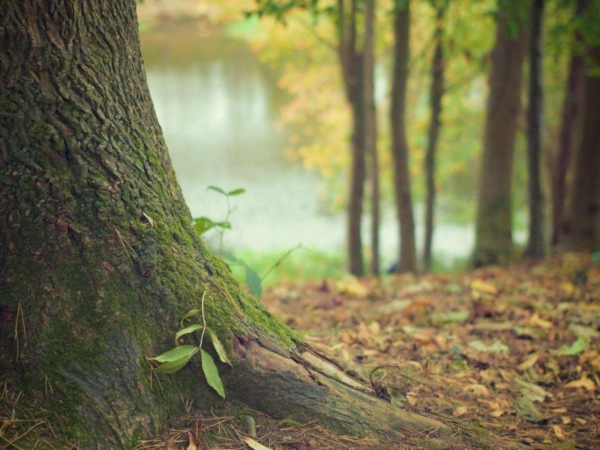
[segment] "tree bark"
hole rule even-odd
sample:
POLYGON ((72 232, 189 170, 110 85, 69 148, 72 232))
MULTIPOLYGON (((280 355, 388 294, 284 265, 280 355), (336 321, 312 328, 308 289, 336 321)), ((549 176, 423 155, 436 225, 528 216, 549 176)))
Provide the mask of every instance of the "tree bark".
MULTIPOLYGON (((581 114, 580 105, 582 97, 581 92, 584 73, 584 63, 577 46, 581 44, 581 33, 574 33, 570 63, 563 103, 561 127, 559 137, 559 147, 555 159, 552 176, 552 234, 551 243, 553 248, 557 248, 560 240, 560 231, 562 224, 565 201, 567 194, 567 176, 572 158, 576 126, 581 114)), ((578 0, 574 15, 577 17, 581 15, 585 8, 586 0, 578 0)))
POLYGON ((365 136, 365 108, 363 88, 363 55, 358 46, 356 33, 357 25, 357 7, 356 0, 351 0, 347 9, 347 0, 338 0, 338 31, 339 53, 346 96, 351 108, 352 122, 350 185, 348 204, 348 231, 347 240, 349 272, 358 276, 364 275, 364 261, 362 241, 362 222, 364 194, 366 175, 365 136))
POLYGON ((567 208, 567 216, 561 231, 561 246, 564 250, 577 251, 597 251, 600 247, 600 111, 597 107, 600 103, 600 78, 593 73, 591 68, 597 68, 600 63, 600 47, 587 48, 586 56, 590 64, 585 75, 582 93, 581 138, 576 150, 573 172, 573 178, 567 208))
MULTIPOLYGON (((405 412, 378 398, 370 387, 302 345, 297 335, 275 319, 233 282, 226 264, 212 256, 193 231, 191 217, 178 186, 149 95, 141 61, 134 0, 78 0, 58 2, 39 0, 6 0, 0 3, 0 296, 0 381, 6 390, 19 395, 21 408, 33 407, 44 413, 54 442, 46 448, 100 449, 132 447, 139 438, 164 431, 169 422, 184 410, 187 398, 204 411, 220 400, 207 386, 196 362, 174 375, 160 376, 154 372, 145 357, 161 353, 173 346, 173 335, 183 315, 203 302, 204 320, 218 334, 233 361, 233 368, 220 367, 228 398, 239 399, 274 416, 317 421, 347 433, 394 438, 407 429, 449 434, 449 429, 438 422, 405 412)), ((40 447, 33 431, 29 448, 40 447)))
POLYGON ((440 118, 442 110, 442 101, 445 89, 444 69, 445 61, 443 47, 445 13, 449 3, 444 1, 436 9, 436 27, 434 35, 435 46, 431 66, 432 79, 430 89, 430 121, 424 166, 426 178, 425 231, 423 254, 423 267, 426 272, 431 271, 431 262, 434 225, 436 192, 435 179, 435 158, 440 129, 440 118))
POLYGON ((395 9, 394 14, 394 45, 391 104, 390 116, 391 124, 392 152, 394 172, 394 188, 396 208, 400 225, 399 241, 400 245, 397 272, 399 273, 416 271, 415 228, 411 192, 408 144, 406 134, 406 94, 408 79, 408 64, 410 53, 409 41, 410 35, 410 2, 405 7, 395 9))
POLYGON ((528 181, 529 203, 529 234, 527 247, 525 251, 525 256, 531 258, 542 258, 545 254, 546 245, 544 228, 545 224, 544 215, 544 199, 541 179, 540 166, 542 142, 543 104, 543 72, 542 68, 543 56, 543 44, 542 40, 543 30, 544 0, 533 0, 531 11, 531 24, 529 44, 529 58, 530 64, 528 96, 529 100, 528 121, 528 145, 527 149, 528 159, 528 169, 529 177, 528 181))
POLYGON ((375 32, 375 0, 365 0, 365 33, 363 53, 364 79, 365 125, 365 152, 368 158, 368 176, 370 188, 371 206, 371 273, 377 277, 380 273, 380 243, 379 239, 380 223, 380 193, 379 160, 377 142, 378 127, 377 122, 377 113, 375 97, 375 78, 374 74, 375 68, 374 36, 375 32))
POLYGON ((525 51, 525 35, 522 24, 517 23, 518 33, 516 39, 509 36, 507 9, 500 9, 497 26, 496 41, 492 56, 489 83, 490 89, 487 106, 482 159, 480 175, 476 225, 476 240, 474 258, 474 266, 507 263, 511 257, 513 244, 512 237, 512 210, 511 189, 515 140, 517 121, 521 106, 521 94, 522 70, 525 51))

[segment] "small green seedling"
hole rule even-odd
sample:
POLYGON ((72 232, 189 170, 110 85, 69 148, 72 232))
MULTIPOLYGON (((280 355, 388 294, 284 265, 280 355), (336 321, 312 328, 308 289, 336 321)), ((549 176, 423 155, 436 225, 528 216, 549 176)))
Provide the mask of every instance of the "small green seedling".
POLYGON ((214 331, 206 325, 204 314, 204 302, 206 295, 206 290, 202 296, 201 309, 192 309, 182 318, 181 327, 175 334, 175 347, 155 357, 146 357, 149 361, 160 364, 153 369, 157 373, 174 373, 183 368, 196 354, 200 353, 201 363, 202 369, 208 385, 212 388, 223 398, 225 398, 225 390, 216 365, 210 353, 203 349, 204 335, 208 334, 213 347, 222 362, 232 366, 223 345, 214 331), (196 332, 200 332, 200 341, 199 345, 184 344, 184 337, 189 336, 196 332), (194 323, 184 326, 191 318, 199 315, 203 323, 194 323))

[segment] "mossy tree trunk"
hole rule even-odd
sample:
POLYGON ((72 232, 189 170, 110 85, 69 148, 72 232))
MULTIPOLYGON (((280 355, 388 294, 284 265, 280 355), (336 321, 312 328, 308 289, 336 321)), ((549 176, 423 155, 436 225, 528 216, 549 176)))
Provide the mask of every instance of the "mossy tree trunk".
POLYGON ((183 410, 185 399, 193 399, 196 406, 204 409, 219 400, 206 385, 195 363, 172 376, 160 376, 160 384, 145 357, 163 352, 173 346, 173 333, 183 315, 204 300, 205 319, 225 344, 235 365, 221 368, 227 394, 278 417, 320 421, 343 432, 392 437, 403 429, 449 431, 442 424, 402 411, 377 398, 368 386, 347 376, 299 343, 299 339, 232 283, 228 268, 206 250, 191 228, 191 218, 176 181, 147 88, 140 55, 134 0, 73 0, 50 2, 43 0, 5 0, 0 3, 0 380, 12 392, 21 392, 20 402, 41 405, 56 435, 54 439, 77 443, 78 448, 128 448, 139 438, 163 431, 170 420, 183 410))
POLYGON ((512 235, 512 185, 513 164, 518 115, 521 109, 521 88, 526 36, 523 24, 514 12, 518 9, 517 0, 498 0, 499 10, 495 45, 492 56, 489 80, 490 91, 487 103, 482 159, 480 174, 476 224, 476 238, 474 260, 475 265, 506 263, 510 260, 513 246, 512 235), (516 36, 511 36, 510 29, 516 29, 516 36))

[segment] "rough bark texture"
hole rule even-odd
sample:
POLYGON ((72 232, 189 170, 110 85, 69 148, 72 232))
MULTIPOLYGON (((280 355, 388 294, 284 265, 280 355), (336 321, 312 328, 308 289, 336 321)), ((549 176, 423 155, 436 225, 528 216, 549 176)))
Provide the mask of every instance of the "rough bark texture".
POLYGON ((431 116, 428 133, 428 139, 424 164, 424 169, 426 178, 425 231, 423 254, 423 269, 428 272, 431 268, 432 249, 434 226, 436 188, 435 184, 436 152, 440 129, 440 118, 442 110, 442 101, 445 89, 445 63, 443 47, 444 25, 444 20, 448 2, 444 1, 436 10, 436 29, 434 35, 435 47, 431 67, 432 79, 430 89, 430 112, 431 116))
POLYGON ((380 221, 380 193, 379 160, 377 142, 378 129, 377 122, 377 112, 375 98, 375 79, 374 75, 375 65, 374 42, 375 32, 374 28, 375 22, 375 0, 365 0, 365 33, 363 55, 364 77, 365 125, 365 152, 368 158, 368 173, 371 203, 371 274, 378 276, 380 272, 380 241, 379 237, 380 221))
MULTIPOLYGON (((573 179, 568 200, 567 217, 561 231, 561 248, 569 250, 597 251, 600 247, 600 108, 600 78, 594 75, 590 69, 585 74, 582 96, 581 137, 576 150, 573 172, 573 179)), ((597 68, 600 63, 600 47, 588 48, 587 55, 591 67, 597 68)))
POLYGON ((521 23, 517 25, 519 31, 517 37, 510 37, 507 22, 507 11, 501 8, 497 26, 496 41, 493 52, 489 80, 490 89, 487 106, 482 159, 480 175, 476 225, 476 239, 474 261, 475 266, 508 262, 511 257, 513 243, 512 238, 512 218, 511 189, 517 120, 521 106, 522 69, 525 51, 525 34, 521 23))
MULTIPOLYGON (((163 380, 162 388, 154 381, 144 356, 161 353, 172 346, 172 336, 183 313, 197 305, 204 291, 209 291, 205 318, 226 342, 231 334, 251 333, 250 315, 269 323, 268 315, 244 300, 227 277, 228 269, 209 255, 190 227, 190 215, 177 184, 153 109, 141 63, 134 0, 57 2, 13 0, 1 2, 0 89, 0 158, 0 307, 2 311, 0 358, 0 373, 13 390, 23 390, 22 398, 44 404, 55 427, 83 445, 112 448, 133 443, 138 436, 155 433, 181 409, 181 395, 210 399, 210 393, 186 387, 203 385, 192 372, 163 380), (229 292, 232 301, 224 301, 222 292, 229 292)), ((273 321, 276 336, 288 333, 273 321)))
POLYGON ((333 427, 351 433, 382 434, 392 437, 403 429, 449 431, 437 422, 405 413, 376 398, 371 389, 297 343, 299 339, 232 283, 227 266, 210 254, 192 230, 190 214, 181 196, 151 103, 141 63, 134 0, 75 0, 61 2, 6 0, 0 3, 0 383, 11 392, 20 392, 20 406, 36 405, 48 414, 46 419, 54 431, 54 448, 99 449, 132 447, 138 438, 164 431, 169 421, 184 409, 184 402, 191 399, 198 408, 207 408, 218 400, 204 382, 196 363, 171 376, 160 376, 160 384, 144 356, 162 353, 173 345, 173 335, 183 314, 198 306, 205 292, 205 321, 221 337, 234 361, 234 368, 221 367, 227 394, 276 416, 323 421, 333 427))
POLYGON ((406 104, 406 94, 408 79, 408 64, 410 53, 409 41, 410 33, 410 2, 403 8, 397 9, 394 13, 394 45, 391 104, 390 116, 391 124, 392 152, 394 172, 394 189, 397 213, 400 225, 399 242, 400 242, 399 259, 397 269, 398 273, 416 271, 415 228, 410 183, 409 158, 408 143, 406 133, 406 120, 405 116, 406 104))
POLYGON ((528 118, 528 145, 527 149, 528 161, 529 223, 529 235, 525 256, 531 258, 540 258, 544 256, 546 244, 545 240, 544 199, 542 188, 541 173, 542 126, 543 120, 543 73, 542 69, 543 55, 543 45, 542 38, 544 10, 544 0, 533 0, 532 4, 530 37, 529 42, 529 58, 530 64, 528 94, 529 101, 528 118))
POLYGON ((362 221, 365 183, 366 179, 365 132, 365 106, 363 92, 363 56, 358 47, 356 32, 358 8, 355 0, 348 1, 338 0, 338 27, 339 53, 346 96, 351 108, 352 118, 352 137, 351 152, 350 187, 348 203, 348 232, 347 239, 349 272, 355 275, 364 275, 364 260, 362 244, 362 221), (350 3, 348 9, 346 3, 350 3))

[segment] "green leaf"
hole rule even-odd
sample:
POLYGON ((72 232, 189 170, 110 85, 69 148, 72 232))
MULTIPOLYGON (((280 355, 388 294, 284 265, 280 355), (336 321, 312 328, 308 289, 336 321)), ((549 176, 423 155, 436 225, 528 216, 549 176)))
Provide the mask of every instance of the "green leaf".
POLYGON ((228 192, 227 195, 230 196, 237 196, 242 194, 246 192, 247 191, 243 188, 239 188, 228 192))
POLYGON ((194 356, 195 352, 194 353, 177 360, 173 361, 167 362, 156 368, 153 370, 157 373, 165 373, 167 374, 176 372, 185 366, 190 360, 194 356))
POLYGON ((251 293, 259 299, 261 298, 262 294, 262 281, 259 275, 255 271, 245 264, 245 270, 246 282, 249 288, 251 293))
POLYGON ((232 366, 232 364, 228 357, 223 345, 216 334, 211 328, 207 328, 208 333, 212 342, 214 348, 219 357, 222 362, 232 366))
POLYGON ((148 358, 149 360, 153 360, 159 362, 171 362, 179 360, 188 356, 193 356, 198 350, 197 346, 187 345, 182 345, 174 348, 158 356, 148 358))
POLYGON ((176 333, 175 337, 175 341, 178 342, 178 340, 181 336, 192 333, 197 330, 203 328, 203 324, 193 324, 180 330, 176 333))
POLYGON ((201 235, 205 233, 216 226, 218 225, 210 219, 206 217, 201 217, 193 220, 194 222, 194 226, 195 232, 199 235, 201 235))
POLYGON ((181 323, 182 323, 187 319, 196 315, 200 313, 200 310, 198 309, 193 309, 186 313, 185 315, 182 319, 181 323))
POLYGON ((219 193, 223 195, 227 196, 227 194, 224 190, 217 186, 212 185, 208 187, 207 190, 211 190, 219 193))
POLYGON ((600 251, 598 251, 591 254, 591 261, 595 263, 600 263, 600 251))
POLYGON ((217 368, 211 355, 207 351, 200 349, 201 355, 202 369, 206 379, 207 383, 223 398, 225 398, 225 394, 224 387, 217 368))
POLYGON ((233 263, 240 264, 244 262, 231 254, 230 253, 226 253, 221 256, 225 259, 225 260, 233 263))
POLYGON ((230 222, 226 221, 223 221, 219 222, 213 222, 214 226, 224 229, 231 229, 232 227, 230 222))
POLYGON ((582 338, 578 338, 571 346, 562 345, 557 351, 558 355, 569 356, 574 356, 580 354, 585 348, 587 344, 586 340, 582 338))

